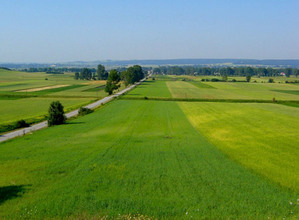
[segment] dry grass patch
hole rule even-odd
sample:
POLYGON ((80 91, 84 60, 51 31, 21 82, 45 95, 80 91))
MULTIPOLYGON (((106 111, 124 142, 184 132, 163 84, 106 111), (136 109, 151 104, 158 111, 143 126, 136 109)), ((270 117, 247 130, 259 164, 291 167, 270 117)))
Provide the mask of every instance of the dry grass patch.
POLYGON ((19 92, 33 92, 46 90, 51 89, 65 87, 70 85, 55 85, 53 86, 40 87, 38 88, 27 89, 16 91, 19 92))

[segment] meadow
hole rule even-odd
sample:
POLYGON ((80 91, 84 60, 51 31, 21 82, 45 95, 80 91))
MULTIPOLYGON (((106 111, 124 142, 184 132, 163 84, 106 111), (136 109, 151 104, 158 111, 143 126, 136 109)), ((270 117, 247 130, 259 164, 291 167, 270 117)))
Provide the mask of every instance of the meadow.
MULTIPOLYGON (((0 218, 9 219, 47 218, 78 219, 97 219, 104 218, 129 219, 137 216, 141 219, 231 219, 299 219, 299 178, 298 168, 299 145, 298 138, 299 108, 273 103, 252 103, 224 102, 226 98, 240 100, 245 97, 245 100, 257 98, 257 94, 263 93, 262 100, 271 97, 273 90, 296 91, 297 85, 252 83, 237 84, 174 80, 170 77, 161 79, 148 80, 122 97, 109 103, 98 109, 93 113, 70 121, 66 124, 45 129, 23 137, 0 143, 0 218), (225 94, 212 93, 224 100, 219 102, 199 101, 189 101, 211 90, 227 90, 225 94), (242 87, 246 91, 252 91, 248 96, 243 96, 242 87), (181 102, 175 100, 179 97, 183 97, 181 102), (254 88, 259 88, 258 92, 254 93, 254 88)), ((298 100, 296 93, 280 92, 282 100, 298 100)))
POLYGON ((91 114, 72 121, 68 124, 47 129, 0 144, 0 179, 1 191, 8 191, 0 206, 0 218, 74 218, 82 216, 87 218, 108 216, 113 218, 137 215, 142 215, 154 218, 240 218, 294 217, 298 215, 298 192, 285 189, 239 164, 225 155, 204 136, 194 128, 176 102, 165 102, 130 100, 117 100, 91 114))
POLYGON ((258 83, 236 82, 201 82, 199 77, 182 76, 178 77, 170 76, 163 76, 157 77, 153 80, 150 79, 139 87, 135 89, 126 96, 128 98, 140 98, 144 97, 151 98, 168 98, 192 100, 192 99, 215 100, 219 99, 226 100, 251 100, 272 101, 274 97, 278 101, 299 101, 299 88, 298 84, 282 83, 258 83), (189 82, 183 79, 189 79, 189 82))

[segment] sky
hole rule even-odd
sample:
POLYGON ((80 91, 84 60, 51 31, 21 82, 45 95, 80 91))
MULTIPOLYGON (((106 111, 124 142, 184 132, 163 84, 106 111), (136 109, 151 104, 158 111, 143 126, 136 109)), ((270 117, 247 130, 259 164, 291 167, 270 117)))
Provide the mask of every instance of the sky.
POLYGON ((110 60, 153 59, 208 58, 274 59, 299 59, 299 0, 252 0, 248 1, 238 0, 0 0, 0 62, 56 62, 110 60))

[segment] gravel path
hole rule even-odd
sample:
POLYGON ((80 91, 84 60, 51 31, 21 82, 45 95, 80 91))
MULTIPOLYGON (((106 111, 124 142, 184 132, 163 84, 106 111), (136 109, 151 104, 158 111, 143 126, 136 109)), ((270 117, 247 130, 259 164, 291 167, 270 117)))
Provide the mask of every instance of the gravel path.
MULTIPOLYGON (((44 121, 37 124, 35 124, 29 127, 17 130, 0 135, 0 142, 1 142, 20 136, 22 136, 28 133, 48 127, 48 125, 47 121, 44 121)), ((144 79, 139 82, 113 95, 105 97, 102 99, 90 104, 84 107, 91 109, 93 109, 103 104, 108 102, 132 89, 136 86, 138 85, 146 79, 144 79)), ((78 115, 78 109, 75 110, 65 114, 66 117, 69 118, 73 117, 78 115)))

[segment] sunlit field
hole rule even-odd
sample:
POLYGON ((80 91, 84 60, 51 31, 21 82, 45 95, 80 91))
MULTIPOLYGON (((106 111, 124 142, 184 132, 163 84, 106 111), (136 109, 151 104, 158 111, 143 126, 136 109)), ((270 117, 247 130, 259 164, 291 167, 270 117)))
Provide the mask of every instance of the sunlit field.
MULTIPOLYGON (((10 198, 5 198, 0 206, 1 218, 57 218, 85 216, 87 218, 108 216, 112 217, 142 215, 154 218, 239 218, 255 217, 260 218, 278 218, 298 216, 297 204, 298 192, 281 187, 278 183, 230 158, 194 127, 176 102, 118 100, 87 116, 74 120, 69 124, 46 129, 24 137, 9 141, 0 145, 0 190, 11 192, 10 198)), ((279 154, 271 154, 272 158, 280 159, 279 154)))
POLYGON ((37 122, 45 118, 50 104, 53 101, 59 101, 64 105, 66 112, 99 99, 108 95, 104 91, 105 81, 97 81, 75 80, 74 77, 74 73, 56 74, 34 73, 15 71, 9 71, 0 69, 0 133, 6 130, 6 126, 14 123, 19 120, 23 119, 29 123, 37 122))
MULTIPOLYGON (((297 219, 299 215, 299 180, 298 165, 299 147, 298 137, 299 109, 293 101, 294 106, 283 105, 278 102, 266 103, 243 103, 243 99, 271 100, 274 93, 277 99, 288 100, 298 100, 296 85, 283 84, 206 82, 174 80, 170 77, 161 79, 150 79, 118 99, 101 107, 91 114, 69 121, 64 125, 56 126, 39 131, 0 144, 0 194, 5 195, 0 201, 0 218, 9 219, 27 218, 48 219, 89 219, 114 218, 125 219, 136 217, 154 219, 268 219, 297 219), (293 92, 276 92, 271 90, 295 91, 293 92), (208 100, 200 100, 201 96, 208 100)), ((65 105, 76 105, 77 99, 66 98, 70 103, 65 105)))

